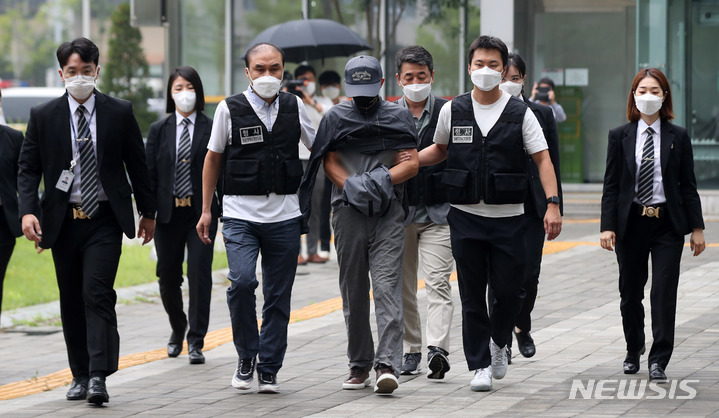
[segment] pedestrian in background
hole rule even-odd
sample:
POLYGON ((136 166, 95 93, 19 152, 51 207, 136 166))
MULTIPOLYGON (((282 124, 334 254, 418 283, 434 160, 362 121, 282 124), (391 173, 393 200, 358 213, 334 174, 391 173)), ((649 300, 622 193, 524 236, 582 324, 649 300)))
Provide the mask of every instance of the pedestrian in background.
MULTIPOLYGON (((212 127, 212 120, 204 114, 204 92, 200 76, 193 67, 183 66, 173 70, 169 77, 166 94, 166 111, 171 114, 165 118, 152 124, 148 135, 146 153, 152 188, 158 207, 155 241, 157 252, 157 273, 161 299, 168 316, 172 331, 167 347, 168 357, 176 357, 181 353, 186 331, 190 364, 203 364, 205 360, 202 350, 209 323, 212 281, 213 245, 202 243, 195 228, 201 214, 202 170, 212 127), (188 315, 184 314, 182 289, 185 249, 187 249, 187 274, 189 289, 188 315)), ((214 192, 211 207, 210 237, 213 242, 216 235, 219 212, 218 196, 214 192)))
POLYGON ((554 82, 552 79, 545 77, 534 83, 531 94, 530 101, 551 107, 555 119, 557 123, 563 122, 567 119, 566 114, 562 106, 556 101, 555 86, 554 82))
POLYGON ((115 308, 116 294, 113 287, 121 253, 123 231, 130 239, 135 237, 135 216, 132 199, 133 193, 140 217, 137 233, 145 245, 154 237, 156 204, 151 188, 142 136, 129 102, 111 97, 96 90, 95 86, 100 73, 98 47, 86 37, 60 44, 56 54, 60 67, 59 74, 68 94, 32 108, 19 160, 18 185, 23 234, 42 249, 51 248, 59 289, 62 324, 73 381, 66 395, 68 400, 86 400, 97 405, 110 401, 104 380, 118 369, 119 351, 119 338, 115 308), (42 197, 38 200, 38 189, 41 179, 44 185, 42 197))
MULTIPOLYGON (((548 205, 539 175, 538 169, 532 158, 527 154, 527 171, 529 182, 529 194, 524 206, 524 218, 527 225, 527 230, 523 237, 527 259, 523 287, 525 295, 521 303, 521 308, 515 322, 514 332, 521 355, 528 358, 534 356, 536 352, 534 341, 530 333, 532 327, 531 320, 531 315, 537 296, 539 276, 541 268, 542 252, 546 235, 543 221, 548 205)), ((559 155, 559 141, 556 123, 551 108, 531 101, 522 95, 527 76, 526 63, 520 55, 510 52, 508 58, 508 67, 499 89, 523 100, 533 112, 541 127, 545 138, 557 181, 560 214, 563 214, 562 195, 559 155)), ((511 353, 512 339, 510 334, 508 341, 508 362, 511 362, 511 353)), ((488 298, 493 301, 494 295, 490 286, 488 298)))
MULTIPOLYGON (((417 297, 418 270, 421 263, 427 296, 427 307, 426 326, 429 374, 428 379, 443 379, 450 366, 448 359, 451 325, 454 308, 449 280, 454 268, 447 217, 449 206, 441 178, 446 163, 436 165, 420 168, 418 174, 406 182, 405 200, 408 206, 405 222, 405 234, 402 273, 402 286, 404 321, 403 354, 402 374, 418 374, 421 370, 422 348, 422 332, 417 297)), ((418 151, 432 145, 440 109, 448 100, 430 94, 435 73, 431 54, 422 46, 411 46, 398 51, 395 58, 397 69, 397 81, 403 92, 403 97, 396 103, 411 110, 419 138, 418 151)))
POLYGON ((690 246, 694 256, 701 254, 706 246, 703 231, 704 227, 700 198, 696 188, 691 141, 686 129, 670 123, 674 116, 670 86, 666 77, 658 68, 641 69, 635 77, 628 97, 627 112, 628 123, 609 131, 606 168, 601 208, 601 247, 611 251, 615 249, 619 268, 620 308, 627 352, 623 365, 624 374, 636 374, 640 368, 640 356, 645 352, 644 309, 642 302, 648 277, 648 262, 651 255, 652 277, 650 297, 653 342, 648 356, 649 380, 666 380, 665 370, 673 352, 677 290, 685 235, 691 233, 690 246))
POLYGON ((23 235, 18 213, 17 179, 19 154, 23 139, 23 134, 19 131, 0 124, 0 314, 2 310, 3 286, 6 270, 13 252, 17 237, 23 235))

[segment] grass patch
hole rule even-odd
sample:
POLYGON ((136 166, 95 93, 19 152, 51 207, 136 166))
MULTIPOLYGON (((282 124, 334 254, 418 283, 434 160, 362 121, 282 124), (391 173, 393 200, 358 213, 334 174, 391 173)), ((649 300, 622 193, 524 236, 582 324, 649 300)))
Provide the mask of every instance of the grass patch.
MULTIPOLYGON (((58 299, 58 291, 51 251, 45 251, 41 254, 37 254, 33 243, 21 236, 17 242, 5 276, 3 294, 3 311, 52 301, 58 299)), ((131 286, 156 281, 156 262, 150 259, 151 244, 144 246, 127 245, 123 247, 115 284, 115 288, 131 286)), ((227 261, 225 253, 215 252, 213 263, 213 270, 227 267, 227 261)))

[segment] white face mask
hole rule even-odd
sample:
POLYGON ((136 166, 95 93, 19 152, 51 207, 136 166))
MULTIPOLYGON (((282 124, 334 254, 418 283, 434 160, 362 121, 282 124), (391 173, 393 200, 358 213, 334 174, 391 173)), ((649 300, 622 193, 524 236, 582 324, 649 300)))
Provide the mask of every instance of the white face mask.
POLYGON ((278 93, 280 89, 282 81, 276 77, 270 76, 263 76, 253 80, 250 77, 252 88, 256 94, 263 98, 267 99, 275 97, 278 93))
POLYGON ((176 92, 171 94, 176 106, 180 111, 184 113, 188 113, 192 112, 195 108, 196 102, 196 92, 187 90, 176 92))
POLYGON ((652 94, 645 94, 638 96, 636 95, 634 96, 637 109, 643 114, 648 115, 653 115, 658 112, 661 108, 663 103, 663 97, 659 97, 652 94))
POLYGON ((479 90, 484 91, 489 91, 493 89, 501 83, 502 77, 501 72, 495 71, 486 66, 482 68, 475 70, 471 72, 471 79, 473 83, 479 90))
POLYGON ((340 88, 332 86, 330 86, 322 89, 322 93, 324 97, 328 98, 333 100, 339 97, 340 92, 340 88))
POLYGON ((407 99, 415 103, 424 101, 429 95, 431 91, 431 82, 424 84, 414 84, 402 85, 404 94, 407 99))
POLYGON ((91 95, 95 88, 97 78, 94 76, 77 75, 72 77, 68 77, 64 79, 65 87, 70 95, 75 98, 81 100, 87 99, 91 95))
POLYGON ((510 81, 506 81, 499 85, 500 90, 504 91, 513 96, 519 97, 522 91, 524 83, 517 83, 510 81))
POLYGON ((303 88, 306 93, 310 96, 311 96, 315 93, 316 89, 316 83, 314 82, 307 82, 307 83, 303 88))

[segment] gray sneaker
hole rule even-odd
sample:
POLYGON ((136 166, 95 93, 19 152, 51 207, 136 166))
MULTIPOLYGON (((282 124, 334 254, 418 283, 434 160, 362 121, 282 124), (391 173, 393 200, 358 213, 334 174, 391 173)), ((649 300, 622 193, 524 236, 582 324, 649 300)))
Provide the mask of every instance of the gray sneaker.
POLYGON ((236 371, 233 376, 232 381, 232 386, 237 389, 242 390, 247 390, 251 388, 253 384, 253 379, 255 368, 255 358, 240 358, 238 361, 238 365, 236 371))
POLYGON ((492 365, 492 377, 498 380, 502 379, 506 375, 508 363, 507 353, 506 346, 500 347, 495 343, 493 339, 490 339, 491 367, 492 365))
POLYGON ((405 375, 415 375, 421 372, 421 360, 422 356, 421 352, 419 353, 408 353, 404 354, 403 358, 403 362, 400 374, 405 375))

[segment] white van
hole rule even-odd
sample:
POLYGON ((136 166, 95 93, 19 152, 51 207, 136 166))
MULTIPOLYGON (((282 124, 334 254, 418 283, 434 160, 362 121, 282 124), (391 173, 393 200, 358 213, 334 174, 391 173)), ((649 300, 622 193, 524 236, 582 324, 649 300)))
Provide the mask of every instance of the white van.
POLYGON ((22 127, 23 132, 29 118, 31 108, 46 101, 60 97, 65 93, 64 87, 12 87, 2 89, 0 98, 4 115, 7 122, 10 126, 22 127))

